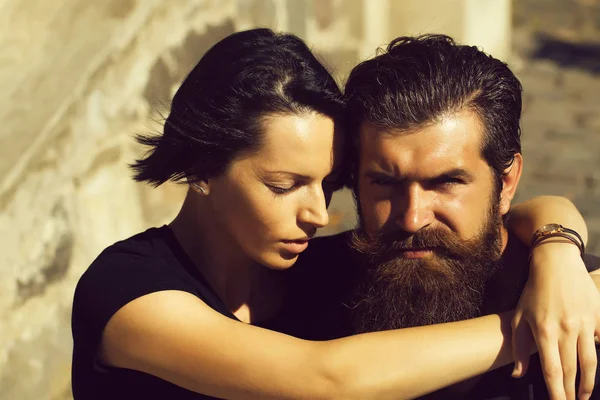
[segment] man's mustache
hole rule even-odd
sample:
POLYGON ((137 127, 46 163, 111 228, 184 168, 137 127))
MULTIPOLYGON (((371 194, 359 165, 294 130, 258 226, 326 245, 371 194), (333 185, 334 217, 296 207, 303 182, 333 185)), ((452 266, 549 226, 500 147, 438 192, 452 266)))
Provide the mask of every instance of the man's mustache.
POLYGON ((364 232, 357 232, 352 241, 353 247, 361 253, 372 258, 376 258, 393 256, 398 253, 411 250, 430 250, 450 258, 459 258, 471 255, 473 250, 469 240, 462 239, 455 233, 439 228, 425 228, 415 233, 411 233, 403 231, 396 231, 383 234, 371 234, 364 232))

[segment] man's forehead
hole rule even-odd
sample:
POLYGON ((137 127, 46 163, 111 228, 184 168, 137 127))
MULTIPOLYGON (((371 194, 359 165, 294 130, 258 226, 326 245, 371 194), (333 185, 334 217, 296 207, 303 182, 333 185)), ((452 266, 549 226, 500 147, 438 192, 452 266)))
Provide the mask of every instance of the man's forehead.
POLYGON ((442 173, 446 170, 459 168, 468 169, 484 167, 481 149, 483 130, 476 112, 466 111, 445 116, 432 123, 412 129, 405 130, 382 128, 370 123, 362 123, 360 131, 360 156, 362 167, 396 174, 400 170, 406 171, 418 169, 420 173, 428 175, 442 173))
POLYGON ((397 129, 380 127, 368 122, 361 123, 360 132, 360 151, 362 159, 379 160, 383 161, 391 157, 404 157, 421 159, 426 158, 431 158, 435 159, 456 157, 481 158, 481 146, 483 138, 483 129, 477 114, 471 111, 465 111, 447 115, 432 123, 410 129, 397 129))

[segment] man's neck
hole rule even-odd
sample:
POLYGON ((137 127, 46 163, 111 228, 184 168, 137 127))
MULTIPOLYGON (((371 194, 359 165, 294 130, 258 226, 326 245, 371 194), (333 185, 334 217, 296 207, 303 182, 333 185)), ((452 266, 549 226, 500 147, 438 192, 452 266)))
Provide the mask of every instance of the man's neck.
POLYGON ((528 249, 515 235, 510 233, 503 227, 502 234, 502 254, 495 272, 488 280, 485 291, 482 315, 506 311, 515 307, 528 277, 529 270, 528 265, 528 249))

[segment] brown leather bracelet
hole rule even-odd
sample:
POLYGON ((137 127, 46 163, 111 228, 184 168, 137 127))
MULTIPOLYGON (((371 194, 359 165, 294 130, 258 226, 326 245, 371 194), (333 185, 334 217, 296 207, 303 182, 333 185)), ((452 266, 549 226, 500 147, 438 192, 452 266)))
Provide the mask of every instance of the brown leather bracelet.
POLYGON ((554 233, 549 233, 542 236, 535 238, 531 245, 531 251, 533 249, 544 241, 551 238, 560 237, 569 240, 579 248, 581 256, 583 257, 585 253, 585 246, 583 242, 578 235, 576 238, 572 234, 564 232, 552 232, 554 233))
POLYGON ((571 229, 559 224, 555 223, 546 224, 535 231, 531 241, 531 247, 532 249, 545 238, 556 236, 567 237, 560 235, 555 235, 558 233, 570 235, 571 239, 576 239, 578 242, 571 240, 580 249, 582 256, 585 252, 585 244, 582 238, 575 230, 571 229))

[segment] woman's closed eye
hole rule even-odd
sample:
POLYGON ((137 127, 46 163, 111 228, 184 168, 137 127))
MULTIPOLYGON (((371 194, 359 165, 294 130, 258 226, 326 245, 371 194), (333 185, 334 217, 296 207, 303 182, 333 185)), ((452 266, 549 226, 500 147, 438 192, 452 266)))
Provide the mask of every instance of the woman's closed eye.
POLYGON ((289 184, 270 184, 266 183, 265 185, 274 193, 279 194, 286 194, 291 192, 296 189, 299 185, 299 183, 289 184))

